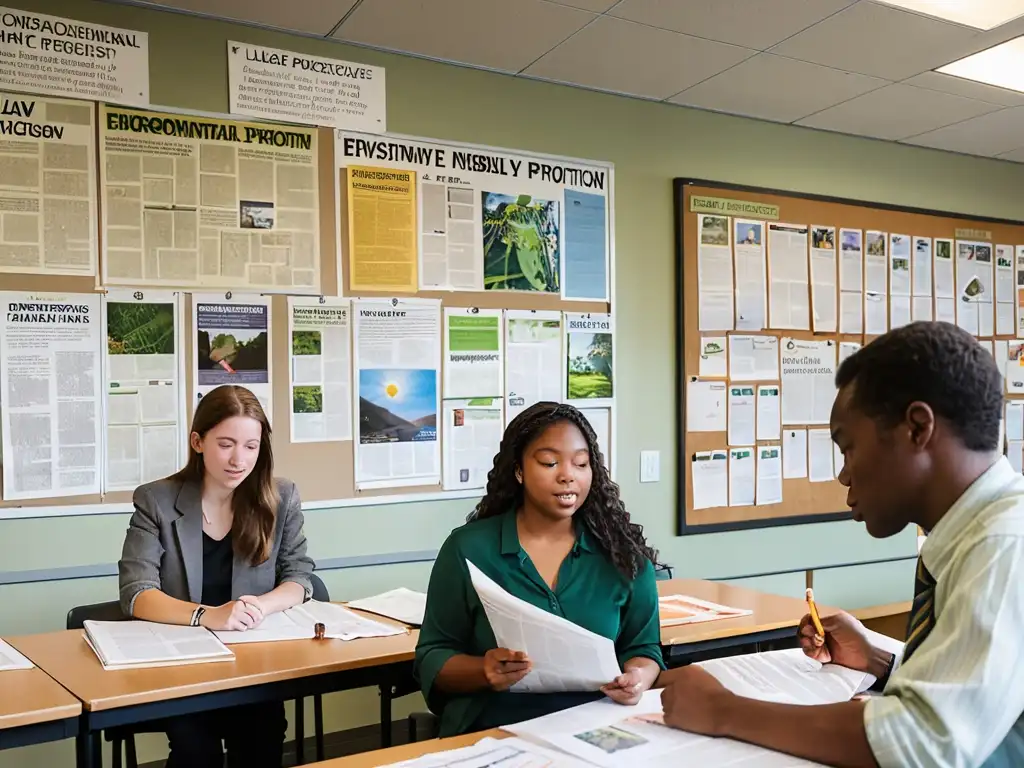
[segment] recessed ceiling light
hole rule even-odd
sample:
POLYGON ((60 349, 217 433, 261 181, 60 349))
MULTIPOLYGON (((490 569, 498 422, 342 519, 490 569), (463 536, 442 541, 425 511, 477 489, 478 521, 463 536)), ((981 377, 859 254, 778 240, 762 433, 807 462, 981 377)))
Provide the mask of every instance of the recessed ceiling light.
POLYGON ((988 30, 1001 25, 1024 14, 1024 0, 878 0, 880 2, 914 12, 982 30, 988 30))
POLYGON ((1019 37, 936 69, 937 72, 1017 91, 1024 92, 1024 37, 1019 37))

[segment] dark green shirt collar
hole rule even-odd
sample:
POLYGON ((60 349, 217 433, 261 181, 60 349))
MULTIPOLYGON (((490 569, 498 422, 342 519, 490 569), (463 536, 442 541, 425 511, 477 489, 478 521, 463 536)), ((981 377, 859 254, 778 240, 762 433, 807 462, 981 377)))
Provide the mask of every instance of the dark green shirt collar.
MULTIPOLYGON (((526 553, 521 546, 519 539, 516 521, 518 514, 514 511, 504 513, 501 531, 501 555, 517 555, 521 561, 526 557, 526 553)), ((577 536, 572 552, 579 550, 589 553, 595 552, 583 525, 577 523, 575 527, 577 536)))

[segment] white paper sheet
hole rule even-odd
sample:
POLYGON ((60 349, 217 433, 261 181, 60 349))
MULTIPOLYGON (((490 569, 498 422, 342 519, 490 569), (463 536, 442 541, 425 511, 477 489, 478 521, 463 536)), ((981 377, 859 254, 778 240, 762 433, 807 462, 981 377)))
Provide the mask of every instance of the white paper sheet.
POLYGON ((934 278, 934 294, 936 298, 953 299, 955 295, 954 261, 953 254, 953 243, 952 239, 936 238, 934 242, 933 258, 934 278))
POLYGON ((779 338, 774 336, 734 336, 730 337, 728 350, 729 354, 729 379, 735 381, 777 380, 779 376, 779 338))
POLYGON ((935 321, 944 322, 955 324, 956 320, 956 312, 955 299, 951 298, 942 298, 936 297, 935 302, 935 321))
POLYGON ((469 747, 430 753, 405 761, 389 764, 379 768, 585 768, 588 764, 563 753, 550 750, 536 744, 517 738, 498 739, 486 738, 469 747))
POLYGON ((837 327, 836 287, 837 283, 836 262, 836 228, 827 226, 811 226, 811 250, 810 254, 813 328, 814 332, 835 332, 837 327))
POLYGON ((755 441, 756 410, 755 391, 753 385, 730 385, 728 391, 728 441, 730 446, 751 446, 755 441))
POLYGON ((846 334, 863 334, 863 292, 843 291, 840 295, 840 305, 839 332, 846 334))
POLYGON ((839 282, 841 291, 859 294, 863 293, 863 235, 862 230, 840 229, 840 259, 839 282))
POLYGON ((472 400, 445 400, 442 405, 443 488, 449 490, 484 488, 504 431, 501 398, 483 398, 472 400))
POLYGON ((781 373, 782 403, 782 425, 827 424, 830 418, 832 405, 835 398, 835 387, 834 380, 837 348, 832 341, 805 341, 797 339, 783 338, 781 343, 782 349, 782 369, 781 373))
POLYGON ((888 329, 887 295, 883 293, 864 293, 864 331, 866 335, 880 335, 885 333, 888 329))
POLYGON ((890 307, 890 329, 894 329, 908 325, 911 321, 912 314, 911 305, 911 297, 907 296, 896 296, 894 295, 889 297, 890 307))
POLYGON ((861 344, 854 342, 846 342, 844 341, 839 343, 838 362, 840 366, 847 358, 851 356, 861 348, 861 344))
POLYGON ((865 283, 864 287, 865 293, 875 293, 888 294, 887 280, 889 268, 887 247, 888 245, 886 232, 867 231, 865 235, 865 283))
POLYGON ((289 306, 290 385, 291 395, 290 417, 292 442, 348 441, 352 439, 352 423, 351 308, 349 300, 335 297, 306 298, 293 296, 288 298, 289 306))
POLYGON ((730 448, 729 473, 729 506, 752 506, 755 502, 755 473, 756 469, 755 452, 754 447, 730 448))
POLYGON ((714 450, 694 453, 689 463, 692 469, 691 473, 693 504, 693 509, 699 509, 725 507, 729 506, 728 491, 728 452, 724 450, 714 450))
POLYGON ((1007 441, 1007 457, 1014 470, 1019 473, 1024 473, 1024 441, 1007 441))
POLYGON ((1017 441, 1024 440, 1024 402, 1020 401, 1006 402, 1005 409, 1004 426, 1006 439, 1010 441, 1017 441))
POLYGON ((933 291, 932 287, 933 263, 933 250, 931 238, 923 237, 913 237, 913 260, 912 264, 913 290, 913 296, 931 298, 933 291))
POLYGON ((1015 305, 1012 303, 996 303, 996 322, 995 333, 998 335, 1010 335, 1015 333, 1015 305))
POLYGON ((444 307, 444 324, 443 395, 445 399, 462 399, 492 397, 501 397, 504 391, 502 310, 494 309, 444 307))
POLYGON ((1014 247, 1010 245, 997 245, 995 247, 995 301, 1008 303, 1012 304, 1015 296, 1014 269, 1014 247))
POLYGON ((799 479, 806 478, 808 474, 808 454, 807 429, 784 429, 783 434, 783 479, 799 479))
POLYGON ((687 432, 725 432, 727 428, 727 384, 722 381, 711 381, 691 380, 687 385, 687 432))
POLYGON ((933 301, 931 297, 913 297, 911 307, 911 318, 913 322, 924 321, 931 321, 933 318, 933 301))
POLYGON ((380 594, 348 602, 348 607, 394 619, 410 625, 417 626, 422 625, 426 604, 426 594, 403 587, 400 587, 380 594))
POLYGON ((661 627, 667 627, 739 617, 752 614, 753 610, 730 607, 686 595, 673 594, 659 596, 659 623, 661 627))
POLYGON ((698 254, 699 328, 703 331, 732 330, 734 326, 733 309, 733 277, 729 217, 701 214, 698 219, 700 225, 698 254))
POLYGON ((759 331, 767 327, 767 294, 764 222, 734 219, 734 241, 736 330, 745 331, 759 331))
POLYGON ((769 223, 768 252, 770 282, 769 293, 769 328, 810 330, 810 321, 808 261, 808 226, 777 223, 769 223))
POLYGON ((1007 394, 1024 394, 1024 341, 1010 341, 1007 345, 1005 371, 1005 381, 1007 394))
POLYGON ((808 434, 809 482, 831 482, 834 478, 832 440, 828 429, 809 429, 808 434))
POLYGON ((384 637, 405 634, 405 629, 372 620, 337 604, 315 601, 309 601, 282 612, 269 616, 256 628, 243 631, 217 631, 213 633, 225 644, 254 643, 313 638, 315 623, 325 624, 325 637, 347 641, 359 638, 384 637))
POLYGON ((911 239, 908 235, 898 234, 890 234, 889 246, 890 262, 889 295, 894 296, 911 296, 912 287, 911 274, 911 239))
POLYGON ((353 407, 359 427, 354 441, 356 486, 361 490, 420 485, 441 484, 441 455, 438 425, 440 409, 441 310, 438 299, 396 299, 360 299, 353 302, 355 390, 353 394, 353 407))
POLYGON ((756 440, 779 440, 781 431, 781 391, 779 385, 758 385, 757 390, 757 417, 756 440))
POLYGON ((562 398, 563 342, 561 311, 508 310, 506 314, 505 381, 506 402, 505 417, 508 423, 518 414, 535 403, 543 401, 560 402, 562 398))
POLYGON ((514 692, 537 693, 598 690, 621 674, 613 640, 599 635, 509 594, 467 559, 471 580, 483 607, 499 647, 525 652, 532 663, 531 671, 510 689, 514 692))
POLYGON ((33 663, 14 648, 0 638, 0 672, 6 671, 30 669, 34 667, 33 663))
POLYGON ((701 351, 699 365, 699 377, 704 378, 726 378, 728 374, 728 336, 701 336, 701 351))
POLYGON ((783 498, 781 446, 777 445, 757 446, 756 504, 760 506, 781 503, 783 498))

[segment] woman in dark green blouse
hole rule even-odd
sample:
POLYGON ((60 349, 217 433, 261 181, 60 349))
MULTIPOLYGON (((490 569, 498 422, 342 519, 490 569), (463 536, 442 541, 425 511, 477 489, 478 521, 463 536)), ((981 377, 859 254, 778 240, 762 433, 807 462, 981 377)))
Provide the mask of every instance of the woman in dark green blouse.
POLYGON ((416 672, 430 709, 440 717, 442 737, 518 722, 606 696, 622 704, 635 704, 663 670, 654 565, 657 556, 644 539, 641 526, 632 523, 603 462, 594 431, 579 410, 565 404, 539 403, 519 414, 508 427, 488 478, 486 493, 465 525, 453 531, 441 548, 431 574, 425 615, 416 652, 416 672), (512 693, 509 688, 528 674, 531 662, 520 649, 499 648, 467 571, 467 559, 512 595, 614 641, 623 674, 596 691, 573 693, 512 693))

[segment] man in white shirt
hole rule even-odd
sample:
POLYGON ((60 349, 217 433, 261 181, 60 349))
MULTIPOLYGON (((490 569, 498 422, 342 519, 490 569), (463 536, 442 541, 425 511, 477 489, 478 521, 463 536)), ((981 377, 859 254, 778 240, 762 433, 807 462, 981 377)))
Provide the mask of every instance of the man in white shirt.
POLYGON ((886 334, 845 360, 835 378, 839 389, 831 418, 832 437, 846 459, 839 480, 848 490, 847 503, 872 536, 884 539, 915 523, 930 533, 921 551, 906 645, 894 647, 844 612, 822 619, 825 637, 817 637, 808 616, 800 626, 800 642, 808 656, 872 673, 884 687, 882 695, 833 705, 806 707, 758 701, 735 696, 703 670, 693 666, 664 673, 665 722, 680 729, 741 740, 832 766, 898 768, 995 768, 1024 766, 1024 479, 999 452, 1004 386, 993 357, 966 332, 948 323, 918 322, 886 334))

